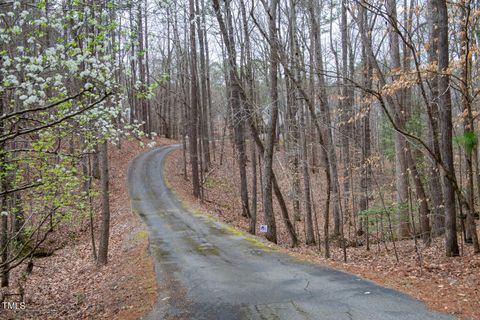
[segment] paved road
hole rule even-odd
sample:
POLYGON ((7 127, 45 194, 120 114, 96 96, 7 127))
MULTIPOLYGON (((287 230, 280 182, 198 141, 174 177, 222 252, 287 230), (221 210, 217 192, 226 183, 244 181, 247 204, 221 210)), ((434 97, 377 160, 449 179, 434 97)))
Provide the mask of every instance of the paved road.
POLYGON ((134 159, 129 168, 128 185, 133 208, 142 216, 149 228, 151 252, 154 256, 159 287, 159 298, 148 319, 296 319, 363 319, 367 320, 380 319, 453 319, 446 315, 429 312, 422 303, 394 290, 387 289, 353 275, 337 271, 326 267, 300 262, 289 256, 270 249, 263 243, 241 234, 220 223, 185 209, 165 184, 163 172, 165 156, 179 146, 169 146, 147 152, 134 159))

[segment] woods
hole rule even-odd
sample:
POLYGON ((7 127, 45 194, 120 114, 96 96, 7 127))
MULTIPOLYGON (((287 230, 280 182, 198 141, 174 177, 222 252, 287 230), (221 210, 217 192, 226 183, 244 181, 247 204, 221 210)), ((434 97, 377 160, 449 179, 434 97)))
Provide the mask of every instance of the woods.
POLYGON ((106 4, 59 3, 39 2, 34 5, 24 2, 1 3, 2 23, 0 33, 1 67, 0 71, 1 123, 0 143, 1 165, 1 201, 2 205, 1 242, 1 266, 2 287, 9 286, 9 274, 11 270, 25 265, 27 274, 32 272, 34 258, 53 254, 47 245, 52 237, 69 225, 81 224, 90 213, 93 258, 100 264, 106 264, 108 260, 109 218, 109 188, 107 143, 118 143, 125 134, 142 135, 138 123, 129 124, 126 102, 120 77, 116 37, 117 31, 114 7, 106 4), (102 225, 97 235, 92 215, 93 205, 92 200, 100 192, 102 196, 102 225), (98 251, 95 245, 95 238, 99 238, 98 251))
POLYGON ((181 142, 183 147, 182 173, 199 203, 214 202, 215 175, 232 152, 236 162, 226 178, 235 180, 238 220, 247 222, 250 234, 259 234, 259 225, 268 227, 263 235, 268 241, 293 248, 307 246, 332 259, 332 250, 340 249, 343 261, 350 261, 349 250, 383 248, 399 262, 397 246, 401 241, 412 240, 414 244, 411 254, 422 267, 422 252, 442 240, 443 256, 454 257, 480 253, 477 224, 480 201, 480 169, 478 144, 480 23, 480 2, 469 0, 448 1, 433 0, 389 1, 365 0, 283 0, 93 1, 65 0, 28 2, 23 0, 0 2, 0 267, 1 287, 9 287, 11 270, 22 268, 30 274, 37 257, 53 254, 48 248, 49 239, 68 238, 70 227, 88 230, 93 260, 99 267, 108 264, 112 190, 109 157, 112 148, 123 148, 124 140, 163 137, 181 142))
MULTIPOLYGON (((186 122, 189 126, 190 161, 194 195, 204 201, 209 201, 205 183, 215 166, 195 162, 194 150, 200 150, 199 160, 219 152, 209 146, 217 139, 224 145, 226 134, 234 146, 240 178, 238 193, 242 206, 242 216, 250 220, 250 233, 256 233, 253 227, 259 220, 268 226, 265 237, 276 244, 279 225, 287 230, 293 247, 301 240, 308 245, 324 243, 324 255, 329 256, 330 239, 344 248, 353 244, 370 247, 370 240, 386 242, 420 238, 427 248, 436 237, 445 237, 445 256, 459 256, 459 240, 471 245, 478 254, 476 214, 479 181, 474 113, 478 88, 475 76, 478 72, 478 3, 470 1, 447 3, 435 1, 388 2, 362 1, 349 2, 283 1, 262 1, 258 4, 246 1, 212 1, 212 6, 190 2, 189 11, 190 21, 204 22, 190 25, 190 69, 192 77, 186 122), (208 117, 195 118, 195 103, 213 84, 195 73, 205 73, 205 67, 223 78, 213 81, 214 88, 224 87, 224 94, 212 97, 212 109, 205 111, 208 117), (326 182, 326 194, 311 194, 310 179, 326 182), (320 210, 322 217, 313 217, 311 200, 323 198, 320 210), (288 171, 289 181, 279 186, 276 170, 288 171), (256 172, 249 187, 245 169, 249 161, 256 172), (258 191, 261 197, 258 208, 260 216, 249 212, 258 191), (204 29, 216 30, 218 37, 203 37, 204 29), (204 46, 198 46, 206 41, 211 44, 206 55, 204 46), (251 158, 245 153, 245 146, 251 144, 251 158), (281 225, 276 219, 275 210, 281 211, 281 225), (298 224, 306 230, 304 235, 299 234, 298 224), (323 222, 322 232, 318 232, 319 222, 323 222), (206 56, 216 57, 211 61, 205 61, 206 56), (257 191, 257 176, 262 187, 257 191), (195 67, 199 58, 203 67, 195 67), (190 139, 200 134, 202 139, 190 139)), ((167 25, 178 26, 167 19, 167 25)))

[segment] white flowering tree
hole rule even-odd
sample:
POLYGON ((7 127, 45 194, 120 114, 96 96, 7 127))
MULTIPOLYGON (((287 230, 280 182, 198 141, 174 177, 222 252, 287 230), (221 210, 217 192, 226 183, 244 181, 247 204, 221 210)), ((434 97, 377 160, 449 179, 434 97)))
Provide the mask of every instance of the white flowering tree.
MULTIPOLYGON (((113 7, 105 4, 87 7, 74 0, 68 5, 58 1, 40 1, 35 4, 24 2, 3 3, 0 9, 0 126, 0 193, 1 219, 0 242, 2 286, 8 286, 8 272, 32 257, 55 227, 66 219, 72 219, 88 212, 89 199, 92 195, 90 179, 91 166, 85 155, 91 154, 97 145, 105 145, 102 149, 106 154, 106 141, 116 142, 125 130, 137 128, 128 124, 126 117, 129 112, 125 106, 122 91, 114 76, 118 67, 113 56, 115 52, 110 31, 116 27, 108 18, 109 11, 113 7)), ((108 226, 102 226, 102 230, 108 232, 108 226)), ((104 192, 105 199, 108 203, 108 193, 104 192)))

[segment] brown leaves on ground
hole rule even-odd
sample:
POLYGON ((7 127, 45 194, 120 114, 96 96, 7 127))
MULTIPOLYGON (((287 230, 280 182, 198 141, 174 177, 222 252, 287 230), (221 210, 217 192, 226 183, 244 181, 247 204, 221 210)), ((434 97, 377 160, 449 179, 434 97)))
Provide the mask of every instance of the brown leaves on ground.
MULTIPOLYGON (((1 309, 0 318, 7 319, 139 319, 152 309, 157 296, 157 285, 152 257, 148 254, 148 234, 145 226, 138 215, 132 212, 126 184, 128 164, 134 157, 147 149, 140 146, 139 141, 127 141, 121 143, 121 150, 115 146, 109 147, 110 173, 110 198, 111 216, 109 258, 107 266, 97 266, 92 257, 92 250, 87 218, 77 226, 68 226, 68 233, 64 229, 53 235, 52 242, 64 241, 65 235, 74 235, 62 249, 56 251, 49 257, 34 260, 33 273, 27 278, 24 286, 26 307, 23 311, 11 312, 1 309)), ((13 294, 18 292, 18 283, 25 266, 21 266, 11 273, 12 287, 3 290, 13 294)), ((95 225, 99 227, 100 217, 100 203, 96 201, 95 225)), ((156 139, 157 146, 173 143, 165 139, 156 139)), ((16 296, 12 296, 5 301, 15 301, 16 296)), ((94 231, 98 239, 98 229, 94 231)))
MULTIPOLYGON (((325 259, 323 249, 319 250, 318 246, 309 247, 303 244, 296 248, 290 248, 288 235, 282 221, 279 208, 275 206, 279 249, 301 259, 323 264, 355 274, 374 281, 382 285, 399 290, 425 302, 429 308, 439 311, 449 313, 463 319, 480 319, 480 255, 474 255, 471 246, 462 246, 462 257, 449 258, 445 257, 443 237, 434 240, 430 247, 425 247, 418 241, 420 255, 415 252, 414 240, 397 241, 396 245, 400 263, 396 262, 392 241, 385 243, 373 239, 368 252, 365 245, 347 248, 348 262, 344 264, 342 249, 337 246, 335 240, 331 240, 331 259, 325 259)), ((241 208, 238 169, 231 146, 226 144, 224 149, 223 164, 219 165, 220 156, 217 152, 214 166, 204 173, 205 201, 201 203, 193 197, 191 181, 185 180, 183 172, 184 164, 181 150, 175 151, 168 159, 166 165, 166 176, 171 186, 180 198, 188 202, 190 206, 201 210, 244 231, 248 231, 248 220, 241 216, 241 208)), ((325 188, 321 175, 312 175, 312 185, 315 207, 320 227, 320 234, 323 240, 323 215, 322 206, 324 202, 325 188)), ((282 154, 277 153, 274 168, 284 195, 287 196, 290 188, 287 170, 280 162, 282 154)), ((258 198, 257 229, 263 218, 261 203, 260 185, 258 185, 258 198)), ((303 220, 295 225, 300 240, 304 243, 304 231, 303 220)), ((249 164, 247 167, 249 186, 252 180, 249 164)), ((289 200, 289 211, 292 215, 291 201, 289 200)), ((347 237, 352 232, 345 230, 347 237)))

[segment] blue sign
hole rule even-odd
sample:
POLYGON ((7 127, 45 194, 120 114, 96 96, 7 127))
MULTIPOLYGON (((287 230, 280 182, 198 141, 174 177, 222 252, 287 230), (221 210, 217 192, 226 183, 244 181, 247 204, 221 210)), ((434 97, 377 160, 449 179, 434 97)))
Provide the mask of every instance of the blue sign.
POLYGON ((267 225, 265 225, 261 224, 260 227, 260 232, 262 233, 266 233, 268 229, 267 225))

